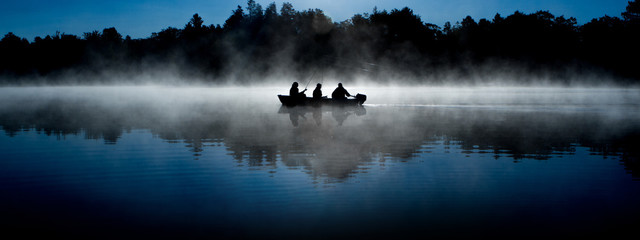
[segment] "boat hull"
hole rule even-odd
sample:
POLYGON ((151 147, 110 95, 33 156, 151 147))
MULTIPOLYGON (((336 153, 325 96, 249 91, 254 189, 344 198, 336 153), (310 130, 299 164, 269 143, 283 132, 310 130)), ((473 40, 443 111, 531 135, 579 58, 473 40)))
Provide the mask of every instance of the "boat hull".
POLYGON ((286 95, 277 95, 281 103, 286 106, 321 106, 325 105, 340 106, 358 106, 363 104, 366 100, 366 95, 360 94, 356 94, 355 98, 349 99, 338 99, 324 98, 316 99, 309 97, 297 98, 286 95))

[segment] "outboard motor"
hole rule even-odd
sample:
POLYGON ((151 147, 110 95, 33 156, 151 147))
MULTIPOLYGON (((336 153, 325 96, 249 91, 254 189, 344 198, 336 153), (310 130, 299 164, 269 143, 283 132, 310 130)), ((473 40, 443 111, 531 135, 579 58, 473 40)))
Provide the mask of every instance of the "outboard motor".
POLYGON ((358 93, 355 97, 355 99, 359 100, 358 101, 358 105, 362 105, 366 100, 367 99, 366 95, 358 93))

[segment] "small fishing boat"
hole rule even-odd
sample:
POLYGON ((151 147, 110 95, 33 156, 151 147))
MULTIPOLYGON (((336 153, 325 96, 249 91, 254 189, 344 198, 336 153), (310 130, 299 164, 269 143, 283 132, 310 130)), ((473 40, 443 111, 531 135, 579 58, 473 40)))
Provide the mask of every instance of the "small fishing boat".
POLYGON ((366 100, 366 95, 362 94, 357 94, 354 98, 340 99, 336 99, 328 98, 324 97, 319 99, 315 99, 310 97, 292 97, 288 95, 277 95, 281 103, 286 106, 321 106, 325 105, 342 106, 359 106, 363 104, 366 100))

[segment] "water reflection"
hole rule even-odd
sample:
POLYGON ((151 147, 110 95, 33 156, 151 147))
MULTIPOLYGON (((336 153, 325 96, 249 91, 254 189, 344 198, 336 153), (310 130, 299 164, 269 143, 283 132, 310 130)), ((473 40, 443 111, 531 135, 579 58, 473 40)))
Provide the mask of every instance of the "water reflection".
POLYGON ((301 239, 311 235, 324 239, 331 238, 430 236, 437 238, 488 238, 562 236, 587 236, 634 232, 637 222, 640 187, 617 163, 622 163, 631 175, 638 179, 638 143, 640 132, 637 98, 633 97, 621 107, 616 104, 574 107, 539 106, 519 97, 512 105, 496 105, 501 99, 485 98, 490 103, 462 104, 470 101, 445 94, 435 95, 436 103, 427 98, 408 101, 386 98, 391 104, 380 104, 377 97, 362 109, 295 109, 298 122, 292 122, 290 109, 282 109, 273 94, 249 92, 245 98, 246 88, 237 91, 202 89, 105 88, 27 89, 0 92, 0 133, 1 160, 0 165, 0 204, 6 206, 0 215, 0 223, 11 233, 37 233, 95 238, 96 231, 108 238, 119 236, 209 238, 301 239))
POLYGON ((3 107, 0 112, 0 124, 7 135, 14 136, 22 131, 34 131, 60 137, 82 134, 88 139, 101 139, 107 144, 116 144, 123 133, 136 129, 149 129, 154 135, 171 143, 185 144, 196 159, 210 146, 225 146, 230 156, 240 163, 252 167, 274 169, 279 159, 286 167, 302 167, 315 176, 325 176, 336 179, 345 179, 357 172, 360 167, 372 161, 408 161, 418 154, 427 153, 435 146, 442 146, 446 149, 459 148, 463 155, 489 154, 497 159, 506 158, 518 162, 526 159, 549 160, 556 156, 572 155, 578 145, 588 147, 593 154, 618 157, 633 176, 639 177, 638 162, 639 152, 635 146, 640 140, 640 124, 635 114, 616 116, 601 112, 579 111, 519 111, 489 108, 396 105, 392 106, 373 105, 353 108, 327 107, 282 107, 276 102, 265 104, 228 105, 218 102, 205 104, 188 100, 181 102, 180 106, 159 104, 154 101, 129 101, 125 104, 115 105, 108 101, 93 100, 79 101, 73 98, 56 97, 42 101, 32 100, 17 107, 3 107))
POLYGON ((311 113, 313 119, 317 126, 321 126, 323 113, 330 113, 333 118, 340 127, 344 122, 350 115, 361 116, 366 115, 366 108, 363 106, 324 106, 318 107, 304 106, 290 107, 282 105, 279 109, 277 113, 284 114, 288 114, 292 125, 296 128, 299 124, 300 119, 307 120, 306 115, 307 113, 311 113))

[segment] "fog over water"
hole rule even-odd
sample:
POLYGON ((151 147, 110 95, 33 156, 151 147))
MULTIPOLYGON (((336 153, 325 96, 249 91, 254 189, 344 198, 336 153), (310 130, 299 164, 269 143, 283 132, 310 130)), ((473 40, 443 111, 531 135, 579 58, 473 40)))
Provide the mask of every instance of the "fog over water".
MULTIPOLYGON (((510 157, 518 157, 551 154, 555 148, 564 148, 582 141, 599 143, 600 138, 610 141, 621 135, 637 133, 636 123, 640 114, 640 91, 636 89, 610 88, 478 87, 349 87, 350 91, 369 95, 362 108, 293 108, 281 107, 276 94, 286 94, 288 88, 262 87, 241 88, 237 87, 211 88, 205 87, 113 86, 109 87, 34 87, 2 88, 0 111, 2 129, 11 136, 30 130, 56 135, 79 134, 89 139, 104 139, 105 143, 116 143, 123 133, 136 129, 150 130, 154 136, 167 140, 186 140, 196 156, 205 149, 208 141, 241 146, 236 154, 244 154, 247 149, 266 147, 275 156, 294 148, 303 148, 303 152, 317 154, 316 158, 355 161, 344 173, 323 173, 344 177, 364 159, 371 160, 373 154, 397 154, 408 157, 419 150, 424 141, 444 140, 457 142, 462 145, 479 146, 490 149, 511 151, 510 157)), ((325 86, 325 95, 333 89, 325 86)))
MULTIPOLYGON (((637 57, 640 53, 640 2, 631 0, 619 17, 604 16, 580 25, 572 16, 555 16, 549 11, 498 13, 491 19, 466 17, 439 26, 428 22, 408 7, 400 9, 375 9, 338 23, 320 9, 297 10, 290 2, 263 6, 251 0, 231 11, 224 24, 213 24, 195 12, 182 26, 162 28, 147 38, 133 39, 112 26, 77 36, 59 32, 29 40, 8 31, 0 41, 0 238, 112 239, 147 238, 192 239, 402 239, 406 238, 467 239, 627 238, 636 234, 640 221, 640 89, 637 57), (351 95, 366 94, 366 103, 355 106, 283 106, 278 95, 286 95, 295 80, 309 97, 318 82, 327 97, 341 82, 351 95)), ((333 100, 307 101, 325 103, 333 100)))
MULTIPOLYGON (((640 171, 638 165, 640 134, 640 90, 635 88, 541 87, 389 87, 344 84, 351 94, 367 94, 367 100, 362 107, 283 107, 275 95, 288 93, 289 82, 276 87, 113 86, 0 87, 0 150, 5 154, 0 162, 0 192, 5 198, 0 201, 7 208, 0 220, 9 232, 28 230, 48 231, 63 236, 94 236, 95 229, 105 229, 111 232, 108 236, 166 236, 248 238, 267 238, 387 236, 433 236, 437 237, 504 236, 535 237, 555 235, 582 236, 593 234, 625 235, 637 225, 640 171), (74 225, 85 229, 73 233, 74 225)), ((322 95, 329 95, 335 84, 324 82, 322 95)))

